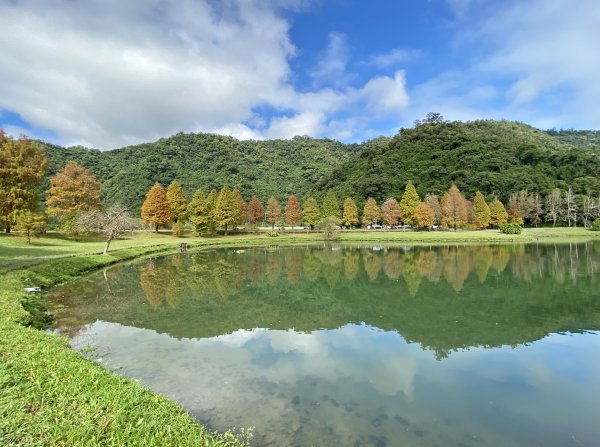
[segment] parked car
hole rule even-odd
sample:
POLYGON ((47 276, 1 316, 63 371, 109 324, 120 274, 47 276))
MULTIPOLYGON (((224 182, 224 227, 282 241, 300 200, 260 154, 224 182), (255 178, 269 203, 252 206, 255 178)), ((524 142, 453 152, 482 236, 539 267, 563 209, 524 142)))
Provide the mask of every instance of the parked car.
POLYGON ((374 223, 376 224, 372 224, 367 227, 367 228, 372 229, 381 229, 382 227, 382 225, 378 224, 374 223))

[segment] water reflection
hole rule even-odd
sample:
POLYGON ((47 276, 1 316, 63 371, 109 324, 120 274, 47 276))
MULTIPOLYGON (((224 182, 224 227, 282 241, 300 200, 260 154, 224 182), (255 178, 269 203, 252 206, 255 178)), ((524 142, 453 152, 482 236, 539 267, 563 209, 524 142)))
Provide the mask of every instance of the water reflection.
POLYGON ((596 402, 592 396, 600 395, 600 364, 594 361, 600 352, 600 337, 585 332, 600 329, 600 243, 574 245, 369 248, 309 247, 254 249, 227 249, 175 255, 112 268, 57 291, 52 299, 58 328, 73 337, 75 346, 97 346, 105 364, 176 400, 210 427, 256 426, 258 446, 537 445, 591 445, 600 435, 594 420, 596 402))
MULTIPOLYGON (((427 248, 396 248, 374 247, 353 249, 302 247, 241 250, 237 249, 181 254, 118 267, 68 288, 68 295, 73 298, 68 314, 56 314, 57 324, 72 331, 96 319, 136 325, 181 337, 208 337, 258 327, 310 331, 364 322, 381 329, 398 331, 406 338, 436 352, 438 358, 444 358, 453 350, 475 346, 515 345, 538 339, 554 331, 598 328, 600 310, 597 297, 600 263, 598 242, 578 245, 489 246, 427 248)), ((62 301, 61 290, 54 301, 62 301)))

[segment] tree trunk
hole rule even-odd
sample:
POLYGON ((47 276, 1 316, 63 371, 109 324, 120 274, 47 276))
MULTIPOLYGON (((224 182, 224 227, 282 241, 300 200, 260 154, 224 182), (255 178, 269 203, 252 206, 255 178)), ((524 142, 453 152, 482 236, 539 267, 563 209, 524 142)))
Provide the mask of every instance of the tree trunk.
POLYGON ((10 223, 6 223, 5 228, 5 233, 8 234, 11 232, 11 228, 10 223))
POLYGON ((224 235, 227 236, 228 234, 228 227, 226 223, 225 228, 224 235))
POLYGON ((159 226, 157 223, 155 226, 155 232, 158 233, 159 226))
POLYGON ((107 255, 108 253, 109 248, 110 244, 114 237, 115 236, 111 233, 108 238, 106 242, 105 247, 103 253, 103 255, 107 255))

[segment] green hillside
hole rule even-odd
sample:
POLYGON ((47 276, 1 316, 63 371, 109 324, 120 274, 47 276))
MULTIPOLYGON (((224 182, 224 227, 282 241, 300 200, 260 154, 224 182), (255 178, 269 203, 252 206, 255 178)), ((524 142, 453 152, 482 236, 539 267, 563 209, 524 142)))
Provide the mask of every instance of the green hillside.
POLYGON ((390 196, 400 197, 408 180, 412 180, 421 196, 430 191, 441 195, 453 181, 470 198, 478 189, 489 197, 496 195, 503 200, 507 200, 509 193, 524 189, 545 194, 555 187, 566 188, 571 185, 577 193, 600 192, 600 150, 578 147, 525 124, 515 122, 484 120, 469 122, 426 121, 413 128, 403 129, 389 142, 385 139, 374 140, 365 144, 359 154, 347 163, 334 169, 329 176, 316 186, 322 190, 333 188, 342 196, 349 195, 360 201, 369 195, 381 201, 390 196))
POLYGON ((149 189, 156 180, 165 186, 176 178, 190 197, 197 188, 220 188, 224 185, 240 188, 246 199, 255 194, 264 201, 272 195, 284 201, 293 192, 302 199, 307 196, 317 182, 334 168, 351 159, 355 146, 348 146, 332 140, 297 137, 290 140, 240 141, 231 137, 208 134, 180 134, 157 141, 104 152, 82 148, 63 148, 46 144, 47 152, 52 162, 48 175, 53 175, 63 167, 68 160, 73 160, 95 172, 102 184, 102 192, 106 203, 121 202, 137 212, 149 189))
POLYGON ((310 193, 321 199, 328 188, 336 190, 340 199, 346 196, 354 197, 360 206, 366 197, 371 196, 381 201, 390 196, 400 197, 408 180, 413 180, 421 196, 428 192, 442 194, 454 181, 469 198, 479 189, 490 198, 495 195, 506 201, 510 193, 524 189, 545 194, 555 187, 566 188, 571 185, 577 193, 600 193, 600 147, 596 146, 600 133, 589 131, 541 131, 522 123, 503 121, 446 122, 438 118, 421 121, 415 128, 403 129, 393 138, 382 137, 359 144, 346 145, 332 140, 297 137, 290 140, 240 141, 231 137, 208 134, 179 134, 153 142, 103 152, 79 147, 65 148, 44 144, 52 162, 48 177, 60 170, 68 160, 73 160, 93 171, 101 181, 104 199, 108 203, 122 202, 137 213, 150 186, 157 180, 165 186, 177 178, 190 196, 198 187, 206 190, 227 185, 240 188, 246 199, 255 194, 263 201, 272 195, 283 201, 293 192, 303 201, 310 193))

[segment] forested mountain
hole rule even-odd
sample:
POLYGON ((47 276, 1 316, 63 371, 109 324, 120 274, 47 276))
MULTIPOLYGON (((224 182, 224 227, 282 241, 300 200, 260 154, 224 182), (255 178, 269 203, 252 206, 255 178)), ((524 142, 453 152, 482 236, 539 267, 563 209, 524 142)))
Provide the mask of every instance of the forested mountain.
POLYGON ((104 152, 77 147, 68 148, 46 145, 47 153, 52 161, 48 176, 52 176, 64 166, 68 160, 73 160, 94 172, 102 183, 102 193, 106 203, 121 202, 137 213, 148 190, 157 181, 166 186, 173 180, 177 178, 190 198, 196 189, 201 188, 207 191, 213 187, 219 189, 225 185, 239 188, 247 201, 254 194, 264 201, 272 195, 283 201, 292 193, 303 199, 311 192, 317 182, 334 168, 351 159, 351 155, 357 150, 355 145, 345 145, 332 140, 297 137, 290 140, 240 141, 230 137, 211 134, 180 134, 157 141, 104 152))
POLYGON ((349 195, 359 201, 370 195, 379 201, 391 196, 400 198, 408 180, 412 180, 421 196, 430 191, 441 196, 453 181, 467 197, 472 197, 478 189, 489 198, 495 195, 506 202, 510 193, 525 189, 545 194, 557 186, 564 190, 572 185, 575 193, 600 192, 600 150, 579 147, 564 143, 559 138, 521 123, 491 120, 467 122, 426 121, 410 129, 403 129, 389 142, 385 139, 374 140, 364 144, 359 153, 351 160, 333 170, 331 174, 316 186, 321 190, 332 188, 341 196, 349 195))
POLYGON ((564 130, 550 130, 546 131, 547 134, 552 136, 562 142, 571 144, 582 149, 593 149, 600 150, 600 131, 582 130, 564 130))
POLYGON ((189 196, 198 188, 207 190, 225 185, 239 188, 246 199, 255 194, 264 202, 271 194, 283 202, 293 192, 302 202, 310 193, 321 200, 326 190, 333 187, 340 199, 347 196, 354 197, 360 207, 369 195, 380 201, 392 196, 400 198, 408 180, 412 180, 421 196, 428 192, 443 194, 453 181, 469 198, 479 189, 489 198, 496 195, 505 202, 510 193, 524 189, 545 194, 557 186, 564 190, 571 186, 575 193, 600 193, 600 133, 591 131, 541 131, 522 123, 502 121, 447 122, 438 116, 418 123, 414 128, 403 129, 393 138, 382 137, 359 144, 346 145, 332 140, 297 137, 290 140, 243 141, 229 137, 210 134, 179 134, 153 142, 105 152, 78 147, 66 148, 44 144, 52 163, 47 177, 62 169, 68 160, 73 160, 94 172, 102 183, 102 193, 106 203, 122 202, 137 213, 147 191, 156 180, 166 186, 176 178, 189 196))

